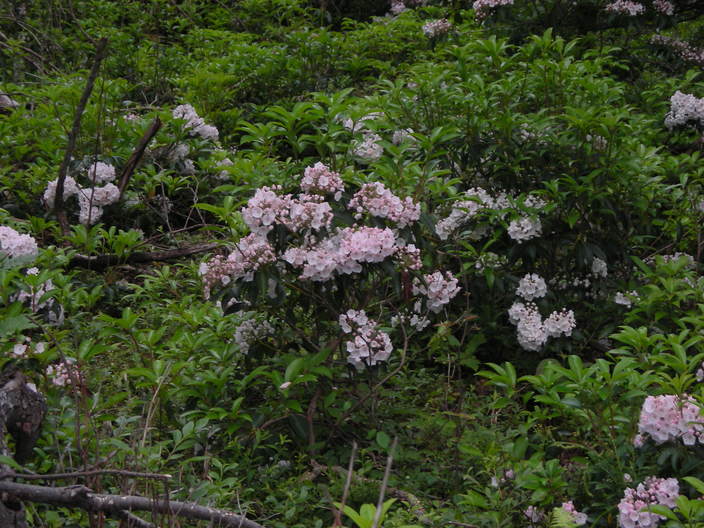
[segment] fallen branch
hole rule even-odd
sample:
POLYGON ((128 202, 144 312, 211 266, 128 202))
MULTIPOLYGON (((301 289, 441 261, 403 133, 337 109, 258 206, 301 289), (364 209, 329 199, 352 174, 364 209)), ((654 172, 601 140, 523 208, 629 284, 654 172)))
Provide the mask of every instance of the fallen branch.
POLYGON ((118 185, 120 197, 121 198, 126 188, 133 173, 140 161, 148 145, 161 127, 162 123, 158 116, 156 117, 143 135, 121 172, 118 185))
POLYGON ((0 493, 5 493, 14 500, 46 504, 57 506, 80 509, 91 512, 102 512, 115 515, 122 515, 126 512, 143 511, 172 515, 189 519, 209 521, 215 526, 222 528, 264 528, 263 526, 243 516, 232 512, 201 506, 197 504, 177 501, 157 500, 139 496, 114 495, 93 493, 89 488, 82 486, 56 487, 48 487, 0 481, 0 493))
POLYGON ((102 38, 98 43, 94 60, 88 79, 75 113, 72 127, 69 133, 65 154, 59 169, 59 173, 57 181, 54 205, 54 211, 64 235, 68 234, 70 230, 68 219, 64 207, 64 186, 69 166, 76 144, 77 139, 80 132, 81 119, 90 96, 99 71, 100 65, 105 56, 107 47, 107 38, 102 38))
POLYGON ((85 255, 74 255, 68 263, 68 267, 73 268, 86 268, 94 270, 101 270, 114 265, 140 263, 171 260, 199 253, 210 251, 220 246, 216 243, 210 243, 156 252, 135 252, 123 257, 115 254, 107 254, 91 256, 85 255))

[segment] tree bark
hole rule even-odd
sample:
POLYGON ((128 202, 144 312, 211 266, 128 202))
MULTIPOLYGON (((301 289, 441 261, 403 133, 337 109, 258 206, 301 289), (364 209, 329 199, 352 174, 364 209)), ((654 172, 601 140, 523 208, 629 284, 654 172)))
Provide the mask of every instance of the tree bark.
MULTIPOLYGON (((0 455, 14 458, 18 463, 22 463, 30 457, 40 432, 41 425, 47 410, 46 402, 43 396, 28 386, 24 376, 17 368, 10 364, 0 372, 0 455), (6 432, 13 437, 15 444, 15 454, 11 453, 6 440, 6 432)), ((10 528, 27 528, 23 507, 21 503, 4 494, 0 494, 0 526, 10 528)), ((0 472, 5 472, 9 470, 8 466, 0 464, 0 472)), ((3 484, 12 484, 6 481, 0 481, 3 484)))

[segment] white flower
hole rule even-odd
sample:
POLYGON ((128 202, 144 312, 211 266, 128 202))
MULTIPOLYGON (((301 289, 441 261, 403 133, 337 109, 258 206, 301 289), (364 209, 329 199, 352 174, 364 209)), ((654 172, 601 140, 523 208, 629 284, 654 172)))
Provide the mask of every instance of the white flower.
POLYGON ((515 293, 526 300, 530 301, 536 298, 541 298, 545 296, 547 292, 547 286, 544 279, 542 279, 538 274, 527 274, 519 281, 519 285, 515 293))

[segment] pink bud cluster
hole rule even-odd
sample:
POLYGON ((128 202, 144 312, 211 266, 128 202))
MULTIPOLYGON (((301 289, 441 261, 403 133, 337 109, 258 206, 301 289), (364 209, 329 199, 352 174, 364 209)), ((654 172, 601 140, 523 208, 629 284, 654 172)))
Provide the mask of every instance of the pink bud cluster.
POLYGON ((0 262, 5 259, 8 264, 34 258, 38 255, 38 247, 34 238, 29 235, 19 233, 9 226, 0 226, 0 262))
POLYGON ((377 322, 368 318, 364 310, 349 310, 344 314, 340 315, 339 322, 342 331, 347 334, 351 334, 351 339, 346 342, 346 349, 348 353, 348 362, 360 370, 365 366, 373 366, 380 362, 388 360, 393 349, 389 336, 378 328, 377 322))
POLYGON ((367 213, 382 218, 387 218, 398 225, 401 229, 417 221, 420 217, 420 205, 416 203, 409 197, 402 200, 385 187, 383 183, 377 182, 364 184, 360 189, 353 197, 349 203, 349 208, 356 211, 356 218, 360 219, 363 213, 367 213))
POLYGON ((639 15, 645 12, 645 7, 641 3, 628 0, 617 0, 604 7, 605 11, 615 14, 621 14, 629 16, 634 16, 639 15))
POLYGON ((458 285, 458 281, 450 271, 445 272, 437 271, 437 272, 423 276, 423 282, 416 278, 413 283, 412 291, 414 295, 423 294, 426 298, 427 308, 432 312, 437 313, 456 296, 460 289, 458 285))
POLYGON ((532 303, 525 303, 515 302, 508 311, 510 322, 517 326, 517 339, 522 348, 531 351, 537 351, 546 343, 549 337, 570 336, 576 325, 574 314, 571 310, 553 311, 544 322, 536 305, 532 303))
POLYGON ((429 38, 435 38, 446 34, 452 29, 452 25, 447 19, 443 18, 429 21, 424 24, 422 28, 423 33, 429 38))
POLYGON ((704 419, 701 415, 701 409, 690 396, 666 395, 648 396, 645 400, 642 407, 638 427, 638 434, 633 441, 637 447, 642 446, 646 438, 650 436, 656 444, 661 444, 667 441, 681 440, 685 445, 693 445, 698 442, 704 444, 704 419))
POLYGON ((197 135, 207 140, 213 141, 217 141, 219 136, 218 128, 207 124, 201 117, 200 118, 194 108, 189 104, 185 104, 176 107, 172 112, 172 116, 177 119, 182 119, 186 121, 186 126, 189 130, 191 134, 197 135))
POLYGON ((658 514, 646 511, 650 505, 660 505, 670 508, 676 507, 676 500, 679 495, 679 487, 677 479, 671 478, 666 479, 650 476, 635 489, 627 488, 624 493, 624 497, 618 504, 619 516, 619 528, 653 528, 666 518, 658 514))
POLYGON ((475 11, 475 16, 477 20, 481 21, 487 18, 491 14, 493 10, 500 6, 511 5, 514 3, 514 0, 475 0, 472 7, 475 11))
POLYGON ((704 48, 696 48, 689 43, 678 39, 658 34, 653 36, 651 39, 651 43, 667 47, 673 50, 683 60, 704 66, 704 48))
POLYGON ((49 365, 46 369, 46 374, 54 385, 59 386, 65 386, 69 384, 74 384, 80 381, 81 377, 80 371, 73 358, 66 358, 65 360, 53 365, 49 365))
POLYGON ((339 174, 331 170, 321 162, 318 162, 314 165, 306 168, 300 185, 302 190, 306 193, 326 195, 327 194, 333 194, 335 200, 339 200, 344 190, 344 184, 339 174))
POLYGON ((395 256, 400 265, 401 269, 408 270, 420 270, 422 266, 420 251, 414 244, 410 244, 398 247, 395 256))
POLYGON ((664 124, 670 130, 677 126, 681 126, 693 121, 704 125, 704 98, 698 98, 691 94, 686 94, 678 90, 671 96, 671 108, 665 118, 664 124))

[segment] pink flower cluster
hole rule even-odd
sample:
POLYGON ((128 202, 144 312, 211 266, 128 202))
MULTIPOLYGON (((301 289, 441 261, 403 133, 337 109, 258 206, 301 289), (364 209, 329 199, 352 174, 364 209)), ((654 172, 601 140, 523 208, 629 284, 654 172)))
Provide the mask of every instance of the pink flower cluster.
POLYGON ((427 308, 432 312, 437 313, 456 296, 460 289, 458 285, 458 281, 450 271, 445 272, 437 271, 437 272, 423 276, 423 282, 416 278, 413 283, 412 291, 414 295, 423 294, 426 298, 427 308))
POLYGON ((678 39, 658 34, 653 36, 651 39, 651 43, 656 44, 670 48, 683 60, 702 66, 704 66, 704 48, 696 48, 689 43, 678 39))
POLYGON ((621 14, 629 16, 635 16, 645 12, 645 7, 641 3, 628 0, 616 0, 605 7, 605 11, 615 14, 621 14))
POLYGON ((335 274, 346 274, 357 273, 362 270, 361 264, 366 262, 373 263, 380 262, 395 253, 398 248, 393 231, 387 228, 358 227, 345 229, 309 248, 290 248, 283 255, 284 260, 293 266, 303 269, 299 278, 316 281, 327 281, 335 274))
POLYGON ((240 240, 233 252, 225 260, 220 256, 214 257, 210 262, 201 264, 200 271, 204 283, 206 299, 208 297, 213 286, 219 284, 225 286, 232 280, 243 279, 250 282, 253 277, 253 273, 261 267, 276 260, 273 248, 265 238, 260 236, 254 232, 240 240))
POLYGON ((658 11, 659 13, 664 14, 670 16, 674 14, 675 7, 673 3, 667 0, 654 0, 652 5, 654 10, 658 11))
POLYGON ((515 302, 508 311, 510 322, 517 326, 517 339, 522 348, 531 351, 537 351, 547 342, 548 337, 570 336, 576 325, 574 314, 571 310, 553 311, 544 322, 536 305, 532 303, 525 303, 515 302))
POLYGON ((206 124, 204 120, 200 117, 198 115, 194 108, 189 104, 176 106, 172 112, 173 117, 177 119, 182 119, 186 121, 186 126, 189 130, 191 134, 198 135, 204 139, 217 142, 219 135, 218 129, 216 127, 206 124))
POLYGON ((655 528, 665 517, 645 510, 652 505, 660 505, 670 508, 674 508, 679 494, 679 487, 677 479, 673 478, 664 479, 664 478, 649 477, 635 489, 627 488, 624 493, 624 497, 618 504, 619 515, 618 519, 620 528, 655 528))
POLYGON ((315 194, 302 194, 297 198, 293 198, 290 194, 280 195, 276 193, 279 187, 262 187, 256 191, 255 196, 249 200, 246 207, 241 210, 245 222, 255 234, 262 236, 266 235, 276 223, 282 224, 292 231, 299 232, 305 229, 311 229, 318 230, 329 227, 333 217, 331 207, 322 196, 315 194))
POLYGON ((308 167, 304 170, 304 175, 301 181, 301 189, 306 193, 319 194, 324 195, 329 194, 333 194, 335 200, 339 200, 344 190, 344 184, 339 174, 331 170, 321 162, 317 162, 315 165, 308 167))
POLYGON ((704 419, 701 415, 701 409, 690 396, 664 395, 658 396, 648 396, 645 400, 642 407, 638 427, 638 434, 634 440, 634 444, 638 447, 642 445, 647 437, 651 437, 656 444, 661 444, 667 441, 681 440, 685 445, 693 445, 697 442, 704 443, 704 419))
MULTIPOLYGON (((34 238, 29 235, 19 233, 9 226, 0 226, 0 257, 4 257, 8 264, 12 265, 13 261, 18 262, 24 261, 28 259, 32 259, 38 255, 38 247, 34 238)), ((0 262, 2 262, 3 258, 0 258, 0 262)))
POLYGON ((664 123, 667 128, 671 130, 676 126, 680 126, 686 124, 691 121, 699 121, 700 125, 704 125, 704 98, 698 98, 691 94, 687 94, 683 93, 678 90, 671 98, 671 106, 670 110, 666 116, 664 123))
POLYGON ((452 25, 447 19, 443 18, 429 21, 424 24, 422 28, 423 33, 429 38, 435 38, 448 33, 452 29, 452 25))
POLYGON ((476 19, 480 21, 485 19, 490 15, 493 10, 500 6, 511 5, 513 4, 514 0, 475 0, 472 7, 475 11, 475 15, 476 19))
POLYGON ((351 334, 351 339, 346 342, 346 349, 348 353, 348 362, 360 370, 365 366, 373 366, 380 362, 388 360, 393 349, 389 336, 385 333, 378 329, 376 321, 369 319, 363 310, 349 310, 344 314, 340 315, 339 322, 342 331, 347 334, 351 334))
POLYGON ((587 520, 587 515, 576 510, 576 509, 572 501, 567 501, 569 502, 562 503, 561 508, 566 512, 571 514, 574 522, 578 526, 586 524, 587 520))
POLYGON ((420 205, 416 203, 409 197, 402 200, 385 187, 383 183, 377 182, 364 184, 360 189, 353 197, 349 203, 349 208, 356 211, 356 218, 360 219, 363 213, 367 213, 382 218, 387 218, 398 225, 401 229, 417 221, 420 217, 420 205))

